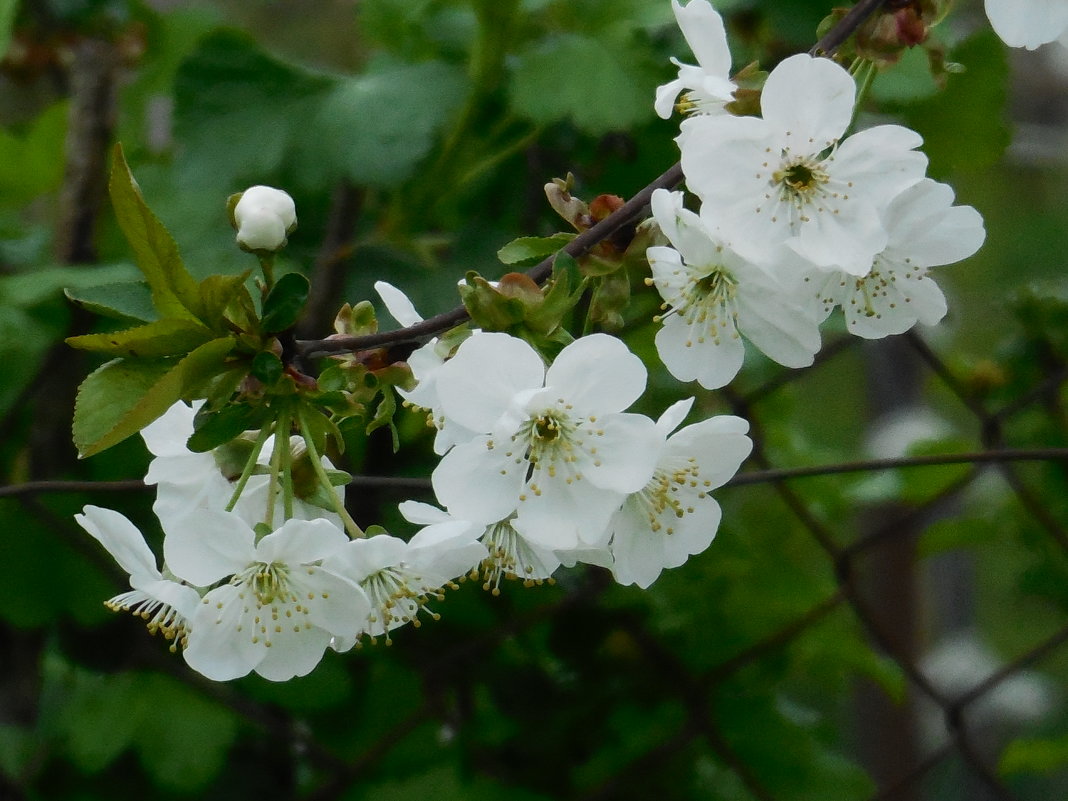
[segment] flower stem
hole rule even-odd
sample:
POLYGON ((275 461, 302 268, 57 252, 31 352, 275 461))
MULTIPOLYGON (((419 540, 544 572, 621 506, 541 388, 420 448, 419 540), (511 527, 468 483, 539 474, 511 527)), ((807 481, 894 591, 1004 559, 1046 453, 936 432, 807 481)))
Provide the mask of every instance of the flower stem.
POLYGON ((282 483, 283 464, 289 461, 282 454, 290 449, 289 434, 292 422, 290 410, 286 405, 280 409, 275 426, 275 437, 270 468, 270 480, 268 488, 267 506, 264 521, 270 527, 274 527, 273 519, 278 490, 282 483))
POLYGON ((272 433, 273 427, 268 426, 260 430, 241 474, 236 482, 234 491, 226 507, 226 511, 233 511, 239 498, 258 463, 259 455, 266 441, 272 433))
POLYGON ((264 278, 264 288, 265 294, 270 291, 275 282, 273 269, 275 257, 274 252, 267 252, 259 251, 257 255, 264 278))
POLYGON ((334 508, 337 513, 341 518, 347 532, 352 539, 358 539, 366 537, 366 533, 357 525, 347 510, 342 499, 331 482, 323 466, 312 436, 312 430, 306 418, 306 411, 303 407, 297 410, 297 417, 301 432, 307 447, 311 465, 320 483, 324 486, 334 508))
POLYGON ((854 63, 855 70, 850 69, 858 84, 855 102, 849 128, 852 129, 855 124, 858 113, 873 83, 877 70, 875 63, 869 60, 861 59, 854 63))

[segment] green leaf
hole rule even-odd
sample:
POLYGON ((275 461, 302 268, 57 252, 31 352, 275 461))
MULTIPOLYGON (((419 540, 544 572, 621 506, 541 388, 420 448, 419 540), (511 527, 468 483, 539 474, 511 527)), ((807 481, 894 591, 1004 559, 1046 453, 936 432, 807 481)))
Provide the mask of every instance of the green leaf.
MULTIPOLYGON (((0 131, 0 203, 18 208, 42 194, 57 189, 63 178, 64 160, 58 155, 63 153, 69 112, 67 102, 61 102, 54 105, 39 114, 20 137, 4 129, 0 131)), ((12 0, 0 0, 1 4, 12 0)))
POLYGON ((0 775, 13 780, 23 775, 34 753, 37 739, 31 731, 11 724, 0 724, 0 775))
POLYGON ((532 266, 558 251, 568 242, 574 239, 578 234, 563 232, 547 237, 520 237, 508 243, 499 250, 497 255, 501 262, 508 265, 525 266, 532 266))
POLYGON ((1068 736, 1050 739, 1038 738, 1021 738, 1010 743, 1002 754, 998 767, 1000 773, 1007 776, 1029 773, 1034 774, 1050 775, 1068 766, 1068 736))
POLYGON ((254 356, 249 373, 268 387, 273 386, 281 377, 284 371, 284 366, 278 356, 268 351, 261 351, 254 356))
POLYGON ((222 334, 227 328, 226 311, 231 302, 240 296, 251 306, 251 300, 245 282, 251 272, 247 271, 239 275, 211 275, 200 282, 199 291, 203 312, 203 321, 222 334))
POLYGON ((183 143, 185 155, 178 160, 184 178, 200 186, 207 182, 225 194, 277 170, 294 144, 304 137, 315 138, 314 146, 319 154, 324 143, 314 136, 309 123, 323 94, 335 84, 335 79, 305 71, 268 55, 249 35, 231 30, 219 30, 203 38, 191 55, 181 64, 174 82, 176 136, 183 143))
POLYGON ((19 4, 19 0, 0 0, 0 60, 5 56, 10 45, 14 23, 19 4))
POLYGON ((299 318, 307 301, 309 290, 308 278, 299 273, 289 273, 282 276, 272 288, 263 304, 262 325, 263 331, 267 333, 275 333, 286 330, 295 324, 299 318))
POLYGON ((227 371, 223 361, 234 345, 233 338, 225 337, 205 343, 181 359, 128 360, 118 359, 109 362, 88 376, 79 389, 75 408, 73 428, 74 441, 81 458, 94 455, 133 435, 164 413, 174 402, 200 388, 214 376, 227 371))
POLYGON ((68 287, 63 292, 71 302, 89 311, 102 316, 138 322, 150 322, 158 318, 152 302, 151 292, 147 284, 142 281, 104 284, 77 289, 68 287))
POLYGON ((416 64, 389 63, 367 74, 342 80, 323 97, 315 116, 297 139, 296 166, 306 180, 317 185, 344 177, 357 184, 386 187, 396 186, 410 177, 417 165, 432 148, 436 134, 464 100, 467 82, 463 69, 438 61, 429 61, 416 64))
POLYGON ((228 751, 237 734, 237 723, 235 714, 216 702, 209 700, 200 692, 175 679, 160 674, 148 674, 139 682, 141 695, 153 701, 142 717, 134 745, 144 769, 160 787, 179 792, 189 793, 204 788, 224 768, 228 751))
POLYGON ((586 282, 575 259, 565 252, 560 252, 554 261, 552 278, 547 284, 543 303, 528 314, 527 323, 534 330, 544 335, 549 335, 559 327, 563 318, 575 305, 586 286, 586 282))
POLYGON ((254 407, 247 404, 240 403, 228 405, 216 411, 206 411, 203 407, 196 415, 194 421, 194 432, 187 441, 187 446, 191 451, 200 453, 210 451, 236 438, 249 429, 258 428, 263 424, 268 413, 265 407, 254 407))
POLYGON ((198 319, 200 310, 200 297, 196 282, 184 267, 176 243, 164 226, 149 209, 125 160, 121 144, 115 144, 109 189, 119 224, 136 257, 136 261, 150 288, 154 304, 161 317, 198 319))
POLYGON ((101 353, 106 355, 137 358, 153 358, 186 354, 213 338, 212 332, 196 321, 170 318, 156 321, 127 330, 70 337, 65 340, 70 347, 101 353))
POLYGON ((548 38, 518 57, 513 68, 511 102, 516 112, 538 124, 547 124, 570 118, 581 130, 594 135, 631 128, 652 118, 653 110, 650 100, 657 81, 638 67, 629 47, 612 47, 605 41, 575 34, 564 34, 548 38))
POLYGON ((134 742, 140 719, 150 705, 150 699, 141 693, 135 673, 104 676, 77 669, 73 672, 69 696, 66 700, 62 725, 67 752, 75 764, 85 772, 96 772, 106 767, 134 742))

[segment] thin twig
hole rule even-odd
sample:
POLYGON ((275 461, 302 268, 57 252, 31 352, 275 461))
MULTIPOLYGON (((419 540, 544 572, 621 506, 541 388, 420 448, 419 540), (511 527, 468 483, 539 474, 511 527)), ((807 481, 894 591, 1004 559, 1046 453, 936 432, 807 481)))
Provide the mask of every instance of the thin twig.
MULTIPOLYGON (((731 487, 776 482, 792 479, 861 472, 874 472, 891 469, 1021 461, 1068 461, 1068 448, 1006 449, 988 451, 866 460, 816 466, 758 470, 738 475, 722 486, 731 487)), ((116 492, 145 490, 149 487, 141 480, 107 481, 79 480, 43 480, 0 486, 0 498, 50 493, 112 491, 116 492)), ((419 492, 432 489, 429 479, 413 477, 367 476, 357 475, 352 477, 349 486, 392 489, 419 492)))
MULTIPOLYGON (((392 331, 363 336, 336 337, 322 340, 301 340, 297 342, 298 353, 311 358, 345 352, 353 352, 400 343, 421 342, 461 324, 470 318, 466 309, 460 306, 411 326, 392 331)), ((658 188, 673 188, 682 182, 681 163, 676 164, 636 194, 614 213, 577 236, 562 249, 572 257, 579 257, 621 228, 644 215, 652 194, 658 188)), ((539 285, 552 274, 555 253, 527 271, 527 275, 539 285)))

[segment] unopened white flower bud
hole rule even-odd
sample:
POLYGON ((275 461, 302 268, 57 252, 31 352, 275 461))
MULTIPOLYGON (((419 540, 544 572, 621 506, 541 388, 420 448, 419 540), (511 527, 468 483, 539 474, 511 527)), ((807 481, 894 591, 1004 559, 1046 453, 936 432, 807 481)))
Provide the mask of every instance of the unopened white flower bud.
POLYGON ((237 243, 246 250, 278 250, 286 244, 288 234, 296 228, 297 221, 294 201, 289 194, 281 190, 265 186, 253 186, 246 190, 233 208, 233 221, 237 231, 237 243))

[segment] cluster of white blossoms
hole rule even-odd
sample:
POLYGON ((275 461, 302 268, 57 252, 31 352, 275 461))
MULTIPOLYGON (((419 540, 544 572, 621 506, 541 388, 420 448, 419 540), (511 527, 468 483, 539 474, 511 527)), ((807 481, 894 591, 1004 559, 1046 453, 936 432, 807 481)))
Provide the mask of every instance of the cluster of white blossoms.
MULTIPOLYGON (((560 565, 593 564, 609 568, 619 583, 648 587, 666 568, 676 567, 708 547, 717 532, 721 509, 709 493, 732 477, 751 450, 747 422, 735 416, 716 416, 675 431, 693 406, 693 398, 674 404, 656 420, 626 410, 644 393, 647 368, 619 339, 603 334, 586 335, 566 345, 549 365, 527 341, 506 334, 474 331, 446 361, 434 340, 408 359, 420 384, 406 398, 425 410, 438 431, 435 449, 444 454, 431 479, 441 509, 414 501, 400 505, 407 520, 428 526, 465 520, 476 528, 488 552, 478 569, 486 588, 496 591, 503 577, 537 583, 549 578, 560 565)), ((390 312, 400 322, 421 320, 403 292, 381 281, 375 286, 390 312)))
MULTIPOLYGON (((111 609, 133 612, 183 652, 188 665, 209 678, 224 681, 254 672, 276 681, 306 674, 318 664, 327 647, 345 651, 364 637, 372 639, 408 622, 416 625, 429 600, 473 569, 487 554, 472 525, 460 522, 425 527, 407 542, 383 533, 353 539, 338 515, 296 498, 281 524, 274 523, 280 490, 270 472, 230 475, 218 453, 192 453, 184 444, 193 432, 193 410, 180 403, 142 432, 153 457, 145 480, 158 489, 154 508, 164 533, 162 571, 140 531, 126 517, 112 510, 88 505, 76 519, 129 572, 131 589, 106 602, 111 609)), ((247 433, 263 447, 249 456, 255 466, 266 469, 269 454, 275 453, 274 438, 247 433)), ((294 436, 288 444, 292 452, 302 450, 304 441, 294 436)))
MULTIPOLYGON (((535 585, 580 562, 607 568, 618 582, 643 588, 711 545, 722 513, 711 492, 729 481, 752 450, 745 419, 718 415, 683 426, 695 399, 679 400, 655 419, 628 410, 646 390, 647 368, 622 340, 604 333, 517 336, 462 327, 427 342, 407 359, 416 387, 397 390, 410 406, 424 408, 437 432, 431 485, 438 505, 406 500, 398 510, 416 529, 408 539, 355 525, 335 489, 331 463, 318 452, 307 414, 339 414, 316 395, 300 396, 313 378, 265 402, 273 422, 204 454, 188 449, 197 409, 180 403, 142 432, 153 457, 145 481, 158 489, 154 509, 163 532, 162 566, 137 527, 118 512, 89 505, 76 519, 130 575, 130 589, 106 603, 138 615, 180 649, 191 668, 222 681, 255 672, 275 681, 309 673, 329 648, 342 651, 438 613, 427 607, 466 577, 496 594, 504 578, 535 585), (298 462, 315 476, 317 491, 296 493, 293 468, 298 462)), ((928 270, 969 257, 984 241, 983 222, 974 208, 954 205, 953 190, 928 178, 919 135, 899 125, 880 125, 853 132, 858 90, 852 75, 832 60, 795 55, 775 66, 761 91, 759 117, 732 114, 731 61, 723 22, 707 0, 673 1, 674 13, 699 65, 680 64, 677 79, 659 88, 653 108, 666 119, 676 106, 686 113, 677 139, 688 192, 656 190, 650 204, 661 242, 648 248, 649 279, 663 300, 655 347, 671 375, 713 389, 729 384, 743 365, 746 341, 775 361, 792 368, 810 365, 821 345, 820 324, 841 307, 848 331, 862 337, 879 338, 943 319, 947 303, 928 270)), ((253 186, 236 202, 232 216, 241 246, 268 260, 297 222, 291 198, 279 190, 253 186)), ((423 321, 402 290, 379 281, 375 288, 402 327, 423 321)), ((1035 3, 1058 24, 1068 0, 1035 3)))
POLYGON ((760 118, 727 113, 730 55, 722 21, 706 0, 693 0, 684 7, 673 1, 677 21, 701 66, 680 65, 679 77, 658 92, 658 111, 668 116, 667 98, 683 93, 678 107, 687 113, 677 139, 687 187, 700 203, 698 212, 687 210, 683 194, 659 190, 652 200, 653 215, 671 246, 650 247, 651 280, 665 301, 656 346, 667 369, 679 380, 695 380, 708 389, 725 386, 736 375, 744 359, 743 337, 772 360, 793 368, 809 365, 820 347, 819 325, 835 307, 842 307, 849 332, 869 339, 902 333, 917 323, 935 324, 946 314, 945 298, 928 273, 930 268, 953 263, 974 254, 985 238, 982 219, 971 206, 954 206, 952 190, 925 177, 927 158, 915 148, 923 142, 917 133, 898 125, 879 125, 847 135, 856 115, 857 86, 851 74, 831 60, 802 54, 785 59, 769 74, 760 96, 760 118))
MULTIPOLYGON (((254 672, 276 681, 308 674, 329 647, 341 651, 410 623, 418 627, 420 615, 438 616, 426 606, 459 580, 481 576, 484 587, 497 593, 502 578, 540 584, 563 564, 590 563, 608 567, 619 582, 648 587, 660 573, 708 547, 717 531, 721 510, 709 492, 731 478, 752 448, 744 419, 720 415, 675 431, 692 406, 692 399, 672 405, 657 421, 623 411, 645 390, 646 368, 619 340, 599 333, 572 342, 548 365, 528 343, 505 334, 476 332, 425 376, 420 396, 454 438, 431 480, 441 508, 411 500, 400 505, 401 513, 420 529, 407 541, 384 533, 352 534, 338 515, 295 497, 278 525, 275 521, 280 492, 268 463, 277 460, 275 437, 251 430, 240 441, 254 446, 240 475, 227 468, 226 448, 208 454, 188 450, 195 410, 180 403, 142 432, 153 457, 145 479, 158 490, 153 509, 163 529, 163 569, 134 523, 113 510, 88 505, 76 519, 130 575, 131 590, 108 600, 109 608, 133 612, 183 651, 187 664, 212 680, 228 680, 254 672)), ((290 460, 305 447, 302 438, 289 439, 290 460)))

